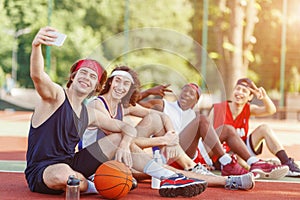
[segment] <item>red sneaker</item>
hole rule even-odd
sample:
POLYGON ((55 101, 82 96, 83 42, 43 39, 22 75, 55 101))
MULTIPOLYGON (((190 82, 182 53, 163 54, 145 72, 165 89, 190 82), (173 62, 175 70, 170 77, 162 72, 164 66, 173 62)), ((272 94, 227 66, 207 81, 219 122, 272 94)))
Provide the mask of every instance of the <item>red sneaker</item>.
POLYGON ((238 164, 237 159, 235 155, 232 155, 231 158, 232 158, 232 162, 226 165, 222 166, 221 173, 222 176, 238 175, 242 175, 247 173, 250 172, 238 164))
POLYGON ((276 165, 266 162, 262 160, 259 160, 251 165, 250 171, 254 173, 257 177, 257 174, 259 177, 257 178, 268 179, 278 179, 282 178, 287 175, 289 171, 289 167, 285 165, 276 165))

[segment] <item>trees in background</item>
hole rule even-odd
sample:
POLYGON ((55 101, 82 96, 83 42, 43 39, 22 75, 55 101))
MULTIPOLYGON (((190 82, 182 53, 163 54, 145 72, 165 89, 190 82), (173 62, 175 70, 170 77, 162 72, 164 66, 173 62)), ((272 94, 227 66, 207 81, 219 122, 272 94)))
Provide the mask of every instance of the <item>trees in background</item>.
MULTIPOLYGON (((49 70, 52 77, 57 83, 64 83, 67 77, 69 66, 77 59, 89 56, 97 51, 101 56, 103 63, 110 64, 125 63, 137 68, 145 78, 153 77, 157 83, 164 83, 173 81, 173 84, 181 84, 170 76, 165 76, 169 69, 184 77, 186 81, 201 82, 201 75, 197 72, 201 71, 199 52, 189 49, 189 42, 174 37, 175 33, 189 36, 201 45, 203 6, 203 1, 191 0, 148 0, 142 2, 138 0, 121 1, 96 0, 84 2, 80 0, 50 1, 36 0, 32 5, 30 0, 17 1, 5 0, 0 3, 0 21, 1 27, 0 36, 1 44, 6 44, 0 46, 0 66, 5 73, 12 73, 12 49, 17 46, 17 80, 19 85, 23 87, 33 87, 29 74, 29 61, 32 39, 39 28, 48 24, 48 17, 51 10, 51 25, 68 35, 63 47, 51 47, 51 66, 49 70), (151 42, 151 47, 160 46, 164 42, 170 45, 171 49, 176 47, 179 51, 185 48, 186 58, 167 49, 147 48, 126 52, 126 48, 130 48, 130 35, 122 38, 126 41, 121 41, 108 44, 104 42, 127 30, 135 30, 146 27, 159 27, 166 30, 173 30, 174 34, 167 35, 159 34, 153 35, 151 31, 138 35, 134 35, 135 39, 151 42), (23 29, 30 30, 30 32, 15 37, 15 33, 23 29), (52 9, 49 11, 48 2, 52 2, 52 9), (119 56, 120 50, 125 51, 119 56)), ((259 84, 263 85, 269 89, 279 89, 279 71, 281 28, 281 7, 282 1, 260 0, 211 0, 209 4, 208 39, 208 46, 207 50, 210 57, 216 64, 225 84, 227 93, 230 92, 237 78, 244 76, 249 76, 259 84)), ((297 36, 297 29, 288 29, 288 41, 286 74, 299 72, 299 62, 295 52, 300 41, 297 36)), ((296 18, 288 23, 289 28, 299 24, 296 18)), ((289 5, 291 9, 297 7, 297 0, 291 0, 289 5)), ((288 19, 292 19, 291 12, 288 19)))

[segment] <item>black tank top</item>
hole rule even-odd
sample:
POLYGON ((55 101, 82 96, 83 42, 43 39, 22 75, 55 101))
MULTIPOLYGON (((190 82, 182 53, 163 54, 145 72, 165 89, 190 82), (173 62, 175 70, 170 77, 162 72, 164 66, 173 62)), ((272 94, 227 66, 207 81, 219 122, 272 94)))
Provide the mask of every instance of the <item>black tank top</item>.
POLYGON ((88 125, 88 117, 87 110, 84 104, 82 102, 82 108, 81 113, 79 119, 73 110, 69 101, 65 94, 65 100, 61 106, 42 124, 38 127, 34 128, 31 123, 28 139, 28 147, 26 157, 27 162, 27 166, 25 170, 26 178, 30 178, 30 175, 34 176, 34 174, 38 172, 36 171, 42 168, 49 165, 61 162, 66 162, 66 160, 72 159, 75 153, 75 148, 80 139, 88 125))

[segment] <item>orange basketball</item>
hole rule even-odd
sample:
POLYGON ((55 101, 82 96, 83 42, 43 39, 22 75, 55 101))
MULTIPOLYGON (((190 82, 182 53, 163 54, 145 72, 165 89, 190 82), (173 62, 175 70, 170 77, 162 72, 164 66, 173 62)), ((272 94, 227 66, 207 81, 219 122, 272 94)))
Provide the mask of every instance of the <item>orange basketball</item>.
POLYGON ((132 174, 129 168, 123 163, 113 160, 105 162, 97 168, 94 179, 95 186, 101 196, 108 199, 118 199, 125 196, 130 190, 132 186, 132 174))

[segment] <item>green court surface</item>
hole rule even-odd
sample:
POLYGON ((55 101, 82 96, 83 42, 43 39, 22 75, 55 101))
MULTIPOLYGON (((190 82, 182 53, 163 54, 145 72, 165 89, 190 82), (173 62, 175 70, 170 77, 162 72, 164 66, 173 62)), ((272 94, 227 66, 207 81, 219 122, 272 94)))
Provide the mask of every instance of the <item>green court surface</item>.
POLYGON ((6 160, 0 160, 0 172, 18 172, 23 173, 25 169, 26 165, 26 162, 24 161, 18 161, 8 160, 10 161, 6 160))

